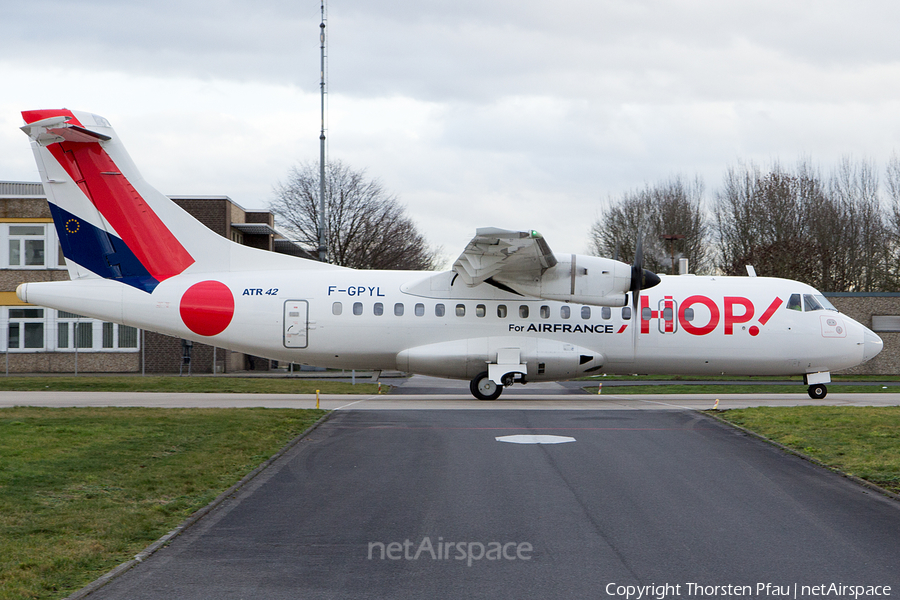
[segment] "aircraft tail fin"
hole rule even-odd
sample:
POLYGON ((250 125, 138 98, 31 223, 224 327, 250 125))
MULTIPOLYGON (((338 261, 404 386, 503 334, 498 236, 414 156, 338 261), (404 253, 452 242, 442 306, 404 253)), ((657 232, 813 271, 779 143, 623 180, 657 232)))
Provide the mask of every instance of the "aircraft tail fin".
POLYGON ((162 281, 186 271, 204 272, 270 268, 323 268, 324 264, 241 246, 214 233, 172 201, 145 182, 107 120, 96 115, 64 109, 23 111, 26 124, 22 129, 30 138, 63 252, 73 278, 96 277, 115 279, 150 293, 162 281))

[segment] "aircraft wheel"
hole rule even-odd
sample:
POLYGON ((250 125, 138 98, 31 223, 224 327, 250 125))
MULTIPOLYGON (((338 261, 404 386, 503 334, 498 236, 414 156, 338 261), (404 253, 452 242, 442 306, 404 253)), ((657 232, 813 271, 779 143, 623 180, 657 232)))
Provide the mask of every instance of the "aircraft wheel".
POLYGON ((809 396, 814 399, 824 399, 827 393, 827 389, 825 385, 819 384, 809 386, 808 391, 809 396))
POLYGON ((473 379, 470 384, 470 390, 474 397, 480 400, 495 400, 501 395, 503 388, 488 378, 488 372, 482 372, 473 379))

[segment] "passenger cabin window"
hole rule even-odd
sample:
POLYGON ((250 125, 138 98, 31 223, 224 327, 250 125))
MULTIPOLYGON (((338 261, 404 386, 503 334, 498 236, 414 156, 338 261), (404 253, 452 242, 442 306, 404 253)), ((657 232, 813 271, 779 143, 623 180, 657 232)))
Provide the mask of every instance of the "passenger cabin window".
POLYGON ((402 303, 396 303, 394 307, 394 312, 395 316, 403 316, 404 312, 404 304, 402 303))
POLYGON ((631 307, 627 306, 626 306, 622 308, 622 319, 625 320, 630 320, 632 316, 632 312, 631 307))
POLYGON ((581 310, 581 317, 586 320, 591 318, 591 308, 588 306, 583 306, 581 310))
POLYGON ((465 316, 466 312, 466 308, 464 304, 457 304, 455 310, 456 316, 461 317, 465 316))
POLYGON ((424 316, 425 312, 425 308, 423 303, 417 303, 415 306, 415 316, 420 317, 424 316))
POLYGON ((357 315, 362 315, 363 311, 363 306, 361 302, 355 302, 353 305, 353 314, 359 316, 357 315))
POLYGON ((485 317, 486 313, 486 309, 485 305, 481 304, 480 304, 476 306, 476 317, 482 318, 485 317))
POLYGON ((341 315, 342 313, 342 303, 340 302, 334 302, 332 307, 332 311, 333 315, 341 315))
POLYGON ((374 304, 373 310, 373 314, 376 316, 382 316, 384 311, 383 304, 379 302, 374 304))
POLYGON ((611 318, 611 308, 609 307, 602 307, 601 310, 601 318, 604 320, 610 320, 611 318))
POLYGON ((500 318, 506 318, 507 316, 507 306, 502 304, 497 306, 497 316, 500 318))
POLYGON ((548 319, 550 316, 550 310, 549 306, 543 304, 540 308, 540 317, 543 319, 548 319))
POLYGON ((520 305, 519 310, 519 317, 522 318, 528 318, 529 314, 529 307, 526 305, 520 305))
POLYGON ((802 311, 801 300, 800 294, 792 294, 789 299, 786 307, 790 310, 802 311))
POLYGON ((441 303, 435 305, 435 316, 440 317, 446 316, 445 315, 445 305, 441 303))
POLYGON ((569 319, 571 314, 571 310, 569 306, 565 305, 560 307, 560 315, 562 319, 569 319))
POLYGON ((683 309, 683 316, 685 321, 689 322, 693 321, 694 317, 694 309, 689 307, 683 309))

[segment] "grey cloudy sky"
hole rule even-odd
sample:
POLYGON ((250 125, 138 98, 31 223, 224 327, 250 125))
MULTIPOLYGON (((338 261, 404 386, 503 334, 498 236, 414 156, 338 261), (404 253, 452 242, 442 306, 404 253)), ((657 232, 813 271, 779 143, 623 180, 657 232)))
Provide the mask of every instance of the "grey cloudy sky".
MULTIPOLYGON (((557 252, 585 252, 588 230, 607 197, 678 174, 703 177, 710 200, 726 168, 740 160, 792 162, 802 155, 828 169, 844 154, 884 163, 898 146, 900 119, 900 4, 890 1, 735 1, 477 0, 332 0, 328 5, 329 71, 328 155, 367 170, 402 200, 428 239, 454 258, 480 225, 540 230, 557 252)), ((147 180, 166 194, 226 194, 247 208, 264 207, 292 164, 318 158, 319 1, 162 0, 142 3, 117 0, 0 0, 0 180, 38 180, 26 137, 19 130, 21 109, 66 107, 98 113, 111 120, 147 180)))

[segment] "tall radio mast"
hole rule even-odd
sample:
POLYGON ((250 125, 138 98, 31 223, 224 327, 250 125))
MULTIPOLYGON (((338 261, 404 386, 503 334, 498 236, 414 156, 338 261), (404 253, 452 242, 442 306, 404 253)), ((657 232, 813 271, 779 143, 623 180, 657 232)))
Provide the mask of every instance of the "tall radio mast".
POLYGON ((320 47, 321 51, 320 66, 321 117, 320 152, 319 227, 319 242, 318 253, 320 262, 327 262, 327 257, 325 201, 325 139, 325 95, 326 91, 325 64, 326 53, 325 34, 326 22, 325 13, 325 0, 321 1, 320 47))

